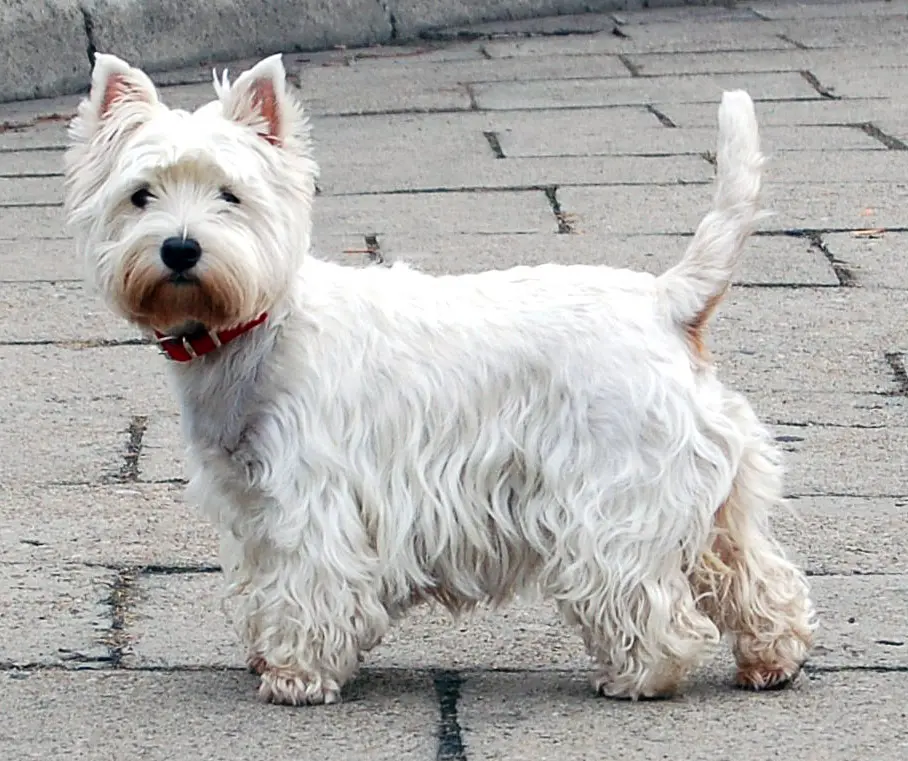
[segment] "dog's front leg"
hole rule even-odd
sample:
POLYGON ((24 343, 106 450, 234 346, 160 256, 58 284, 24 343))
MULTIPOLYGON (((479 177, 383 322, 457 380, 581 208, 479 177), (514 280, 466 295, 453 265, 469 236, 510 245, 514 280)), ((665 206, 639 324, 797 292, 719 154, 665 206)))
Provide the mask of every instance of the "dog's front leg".
POLYGON ((363 651, 368 649, 385 634, 389 625, 388 615, 371 585, 363 585, 362 562, 351 558, 350 566, 342 570, 319 548, 290 553, 260 544, 256 549, 256 567, 245 569, 244 593, 240 611, 241 632, 249 653, 248 665, 262 676, 258 695, 270 702, 297 705, 338 702, 343 685, 356 673, 363 651))
POLYGON ((256 536, 243 543, 244 563, 237 576, 243 599, 240 611, 241 630, 248 652, 248 664, 261 676, 259 696, 272 703, 299 705, 339 702, 342 687, 355 675, 363 654, 385 635, 390 624, 387 610, 379 598, 376 565, 359 520, 346 521, 343 508, 331 500, 312 506, 301 506, 289 512, 274 504, 266 506, 256 536))
POLYGON ((362 652, 371 648, 387 632, 390 617, 380 598, 380 567, 355 495, 343 473, 312 465, 312 457, 302 456, 295 442, 286 442, 271 419, 262 417, 247 425, 236 445, 227 451, 233 477, 241 483, 229 528, 234 548, 224 559, 223 567, 232 569, 227 582, 241 599, 239 628, 247 649, 247 665, 261 675, 260 696, 268 701, 296 705, 338 702, 342 686, 356 673, 362 652))

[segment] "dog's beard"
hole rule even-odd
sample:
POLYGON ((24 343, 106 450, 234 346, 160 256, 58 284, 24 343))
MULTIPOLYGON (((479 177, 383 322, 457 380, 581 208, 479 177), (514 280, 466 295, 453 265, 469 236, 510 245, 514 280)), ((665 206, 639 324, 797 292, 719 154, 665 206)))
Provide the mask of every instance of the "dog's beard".
POLYGON ((180 274, 164 271, 156 264, 144 264, 147 260, 143 254, 137 253, 124 258, 119 280, 118 304, 128 319, 140 326, 164 331, 190 323, 200 323, 210 330, 221 330, 254 318, 263 309, 249 299, 249 295, 242 285, 247 278, 226 268, 206 266, 201 272, 180 274))

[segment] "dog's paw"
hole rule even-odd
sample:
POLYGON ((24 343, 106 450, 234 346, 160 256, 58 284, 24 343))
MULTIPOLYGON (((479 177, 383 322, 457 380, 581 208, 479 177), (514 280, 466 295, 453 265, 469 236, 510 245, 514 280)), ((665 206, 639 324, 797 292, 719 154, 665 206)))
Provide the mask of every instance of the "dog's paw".
POLYGON ((786 668, 764 664, 755 664, 739 668, 736 675, 736 686, 741 689, 752 691, 769 691, 785 689, 795 681, 801 672, 801 667, 791 668, 786 668))
POLYGON ((250 654, 246 660, 246 665, 250 672, 259 675, 263 674, 267 667, 267 663, 262 656, 250 654))
POLYGON ((265 666, 261 674, 261 681, 258 690, 258 697, 266 702, 294 706, 340 703, 340 686, 334 681, 284 669, 273 669, 265 666))
POLYGON ((597 674, 591 680, 592 686, 600 696, 614 700, 641 701, 651 701, 670 700, 676 697, 679 691, 679 686, 677 680, 667 680, 643 686, 614 683, 607 674, 597 674))

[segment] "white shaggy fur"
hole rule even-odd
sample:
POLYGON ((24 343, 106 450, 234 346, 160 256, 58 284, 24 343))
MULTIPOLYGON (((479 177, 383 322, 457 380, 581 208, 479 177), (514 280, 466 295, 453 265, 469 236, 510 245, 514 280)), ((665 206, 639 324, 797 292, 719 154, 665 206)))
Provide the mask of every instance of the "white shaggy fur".
POLYGON ((550 265, 435 278, 401 265, 355 269, 323 262, 308 253, 315 174, 303 112, 287 88, 279 56, 267 58, 235 81, 216 81, 217 99, 194 113, 166 109, 147 76, 110 55, 97 56, 91 91, 72 126, 66 176, 67 210, 95 281, 114 309, 144 329, 180 334, 199 328, 222 330, 268 312, 268 321, 209 355, 170 367, 189 447, 190 494, 220 530, 228 589, 241 600, 242 635, 266 699, 293 704, 335 702, 361 659, 411 605, 432 598, 457 611, 535 591, 550 599, 580 632, 597 665, 595 685, 605 695, 635 698, 669 695, 723 632, 732 637, 742 685, 760 689, 789 681, 807 657, 814 624, 806 579, 771 538, 768 515, 780 499, 779 466, 771 438, 742 397, 720 384, 703 349, 701 331, 727 287, 757 215, 762 161, 753 103, 744 91, 725 93, 719 113, 718 182, 714 204, 680 263, 660 277, 603 267, 550 265), (175 283, 159 252, 163 238, 182 235, 198 239, 203 252, 191 282, 175 283))

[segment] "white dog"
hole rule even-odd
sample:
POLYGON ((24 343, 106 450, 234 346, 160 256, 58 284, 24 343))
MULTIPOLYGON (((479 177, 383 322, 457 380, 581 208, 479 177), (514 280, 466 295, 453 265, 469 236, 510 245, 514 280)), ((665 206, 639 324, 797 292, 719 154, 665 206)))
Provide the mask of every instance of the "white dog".
POLYGON ((234 81, 215 81, 216 100, 192 113, 165 108, 148 76, 111 55, 97 55, 90 92, 72 125, 66 172, 67 211, 97 284, 114 310, 159 339, 168 355, 189 449, 190 494, 219 529, 228 590, 240 599, 241 632, 264 699, 291 704, 335 702, 367 652, 412 605, 434 599, 455 612, 537 591, 554 602, 567 622, 578 628, 596 665, 595 685, 603 695, 632 698, 669 696, 723 633, 732 637, 740 686, 763 689, 791 681, 807 657, 815 625, 806 579, 773 539, 767 522, 780 497, 779 465, 772 440, 745 400, 718 381, 704 347, 703 329, 730 283, 742 246, 757 220, 762 160, 753 105, 746 92, 725 93, 720 110, 716 199, 680 263, 659 277, 606 267, 549 265, 457 277, 431 277, 401 265, 358 269, 334 265, 310 256, 310 216, 316 173, 303 111, 288 88, 279 55, 265 59, 234 81))

